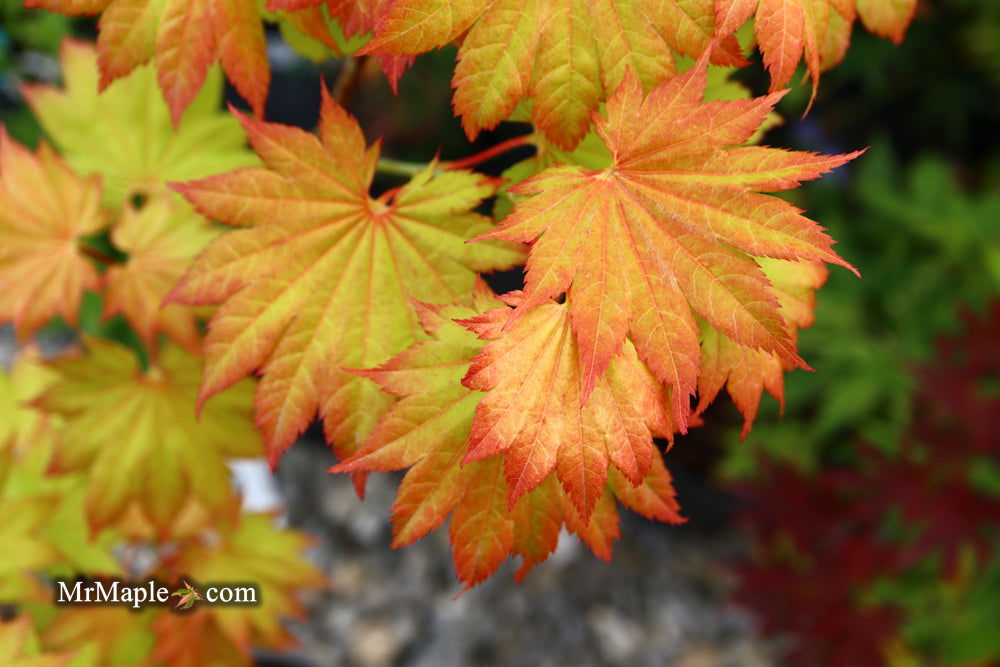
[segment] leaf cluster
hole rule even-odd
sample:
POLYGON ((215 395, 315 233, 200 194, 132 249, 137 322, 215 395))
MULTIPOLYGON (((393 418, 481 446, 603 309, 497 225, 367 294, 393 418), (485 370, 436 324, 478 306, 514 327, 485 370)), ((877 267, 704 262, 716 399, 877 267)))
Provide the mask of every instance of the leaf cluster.
POLYGON ((139 71, 96 95, 96 52, 84 44, 67 42, 62 49, 65 90, 35 86, 26 95, 63 155, 44 142, 34 152, 0 132, 0 320, 12 323, 24 346, 10 374, 0 372, 0 509, 3 538, 12 555, 0 569, 0 597, 19 617, 4 628, 3 655, 16 665, 40 652, 61 664, 202 664, 205 656, 217 655, 227 664, 250 663, 250 645, 284 647, 291 640, 276 619, 299 613, 295 592, 323 585, 322 576, 299 555, 307 540, 296 532, 277 529, 270 514, 243 514, 225 461, 262 455, 261 439, 253 427, 249 403, 254 384, 248 379, 194 413, 201 373, 200 350, 204 312, 185 306, 160 304, 194 257, 218 232, 165 185, 164 179, 253 162, 231 120, 215 110, 219 89, 206 89, 174 130, 150 69, 139 71), (119 577, 134 581, 226 581, 237 575, 257 583, 266 599, 255 608, 191 610, 196 622, 158 607, 134 613, 122 608, 54 607, 52 578, 119 577), (25 339, 57 319, 83 329, 79 342, 46 361, 25 339), (133 347, 98 336, 108 329, 86 319, 86 300, 133 332, 133 347), (190 155, 195 144, 206 150, 200 158, 190 155))

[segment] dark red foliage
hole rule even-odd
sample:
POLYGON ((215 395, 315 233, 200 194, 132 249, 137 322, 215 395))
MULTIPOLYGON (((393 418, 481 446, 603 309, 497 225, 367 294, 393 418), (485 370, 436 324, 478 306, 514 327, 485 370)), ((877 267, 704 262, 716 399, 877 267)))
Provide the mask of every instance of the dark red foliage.
POLYGON ((966 333, 962 338, 942 340, 936 362, 917 372, 920 385, 914 397, 914 420, 897 453, 889 456, 862 444, 860 462, 855 468, 830 470, 810 477, 790 468, 764 462, 763 481, 739 488, 747 504, 740 521, 754 537, 755 561, 740 566, 741 585, 736 598, 757 611, 766 632, 794 638, 788 657, 790 664, 863 667, 885 665, 884 648, 896 632, 899 619, 892 608, 864 605, 860 594, 878 578, 897 576, 927 558, 938 557, 944 575, 957 575, 961 550, 971 546, 983 565, 998 545, 997 526, 1000 521, 1000 498, 970 485, 970 467, 978 458, 1000 455, 1000 387, 1000 302, 981 320, 965 315, 966 333), (890 531, 886 518, 894 513, 904 521, 905 531, 890 531))

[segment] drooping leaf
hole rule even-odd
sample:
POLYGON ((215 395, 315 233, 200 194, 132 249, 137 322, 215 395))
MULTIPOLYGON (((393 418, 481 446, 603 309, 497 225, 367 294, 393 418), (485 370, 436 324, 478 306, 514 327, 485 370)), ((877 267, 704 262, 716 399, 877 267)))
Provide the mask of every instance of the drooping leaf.
POLYGON ((719 35, 729 35, 752 17, 764 63, 771 76, 771 92, 779 90, 789 83, 800 61, 804 60, 815 91, 821 72, 830 69, 841 61, 849 45, 853 21, 859 13, 866 28, 878 35, 900 42, 915 12, 916 0, 714 0, 719 35))
POLYGON ((116 248, 128 255, 127 262, 110 266, 105 277, 105 316, 109 317, 120 312, 139 335, 148 348, 154 346, 161 331, 194 354, 201 342, 194 308, 174 303, 161 305, 165 297, 181 277, 193 259, 219 233, 185 203, 161 195, 150 199, 139 211, 126 204, 121 221, 112 229, 111 238, 116 248))
MULTIPOLYGON (((703 321, 701 331, 702 364, 698 382, 698 414, 705 410, 724 386, 744 417, 743 438, 747 435, 753 423, 761 395, 765 389, 784 406, 784 388, 783 371, 789 369, 778 355, 739 345, 703 321)), ((760 258, 758 261, 777 294, 786 326, 792 334, 813 324, 814 293, 826 280, 827 270, 823 264, 815 262, 797 262, 760 258)))
MULTIPOLYGON (((310 11, 320 11, 320 7, 325 7, 328 16, 336 22, 345 39, 343 51, 349 54, 357 53, 369 40, 381 18, 388 10, 394 0, 268 0, 267 7, 271 10, 293 10, 285 19, 294 21, 295 17, 310 11)), ((413 63, 415 56, 381 53, 376 56, 393 90, 397 89, 399 78, 413 63)), ((296 28, 303 32, 300 28, 301 22, 295 21, 296 28)), ((335 38, 337 33, 331 31, 335 38)))
MULTIPOLYGON (((469 461, 478 404, 491 396, 461 384, 472 363, 482 363, 484 356, 501 352, 483 351, 484 341, 450 320, 462 316, 467 327, 495 335, 510 312, 479 290, 475 310, 464 306, 420 306, 421 321, 431 340, 419 342, 376 369, 357 371, 400 399, 385 416, 358 453, 332 470, 342 472, 408 469, 392 511, 395 547, 407 546, 441 525, 450 516, 450 535, 458 577, 469 587, 487 579, 511 554, 523 558, 517 580, 554 551, 562 526, 578 534, 601 558, 610 558, 611 543, 617 535, 617 513, 613 497, 645 516, 672 523, 681 521, 669 476, 647 433, 640 457, 649 453, 645 476, 635 481, 634 466, 628 465, 631 480, 617 469, 619 455, 607 462, 611 451, 622 452, 637 444, 619 426, 638 412, 665 421, 664 400, 652 378, 616 405, 596 397, 582 410, 578 401, 552 406, 550 420, 557 421, 560 406, 565 420, 583 424, 575 446, 567 445, 566 458, 587 447, 580 443, 586 438, 590 449, 603 448, 605 481, 590 480, 560 479, 559 470, 550 470, 536 486, 512 495, 507 472, 510 453, 469 461), (627 414, 617 420, 608 411, 614 406, 627 414)), ((511 363, 511 375, 525 368, 519 361, 537 350, 515 350, 515 359, 501 358, 500 363, 511 363)), ((614 369, 610 369, 600 384, 615 396, 614 369)), ((562 306, 538 309, 542 317, 566 318, 558 313, 562 306)), ((534 324, 526 319, 515 335, 521 335, 534 324)), ((571 462, 562 465, 564 471, 582 470, 571 462)))
POLYGON ((371 198, 368 192, 378 154, 377 146, 367 149, 358 124, 325 93, 318 138, 301 130, 240 116, 249 138, 268 168, 243 170, 176 186, 207 217, 245 228, 222 234, 196 262, 173 294, 177 300, 198 304, 224 304, 212 318, 205 346, 207 361, 200 401, 257 369, 262 375, 255 402, 256 415, 272 464, 318 413, 324 418, 328 439, 342 456, 350 454, 392 402, 371 383, 341 369, 371 367, 383 362, 422 336, 410 299, 444 302, 467 298, 477 272, 504 269, 522 262, 522 249, 509 244, 467 245, 463 241, 490 228, 489 220, 470 210, 494 190, 486 178, 464 171, 436 172, 433 164, 389 197, 371 198))
POLYGON ((856 0, 858 13, 866 28, 873 33, 879 36, 890 39, 897 44, 901 42, 909 25, 915 14, 917 6, 917 0, 856 0))
POLYGON ((453 83, 456 90, 454 105, 470 138, 508 117, 520 100, 533 99, 532 120, 552 141, 571 149, 587 132, 591 114, 616 88, 627 69, 637 76, 647 91, 675 74, 674 52, 696 57, 711 44, 713 62, 729 65, 745 63, 734 37, 713 44, 714 20, 712 1, 638 0, 513 0, 458 2, 447 0, 397 0, 388 5, 376 28, 374 40, 363 48, 361 53, 414 55, 437 48, 463 36, 453 83))
POLYGON ((649 470, 656 452, 651 438, 672 436, 673 429, 667 409, 668 397, 640 360, 629 342, 593 382, 592 394, 584 400, 579 344, 571 326, 570 309, 566 304, 546 304, 535 308, 502 332, 503 317, 511 312, 505 308, 482 315, 495 320, 485 327, 477 321, 477 332, 489 341, 473 361, 462 384, 487 393, 477 405, 465 463, 503 453, 510 506, 554 471, 585 524, 606 485, 609 465, 614 465, 634 486, 642 482, 649 470))
POLYGON ((102 176, 105 204, 119 209, 130 197, 152 195, 164 189, 168 181, 197 178, 229 169, 256 164, 256 158, 245 148, 243 135, 235 119, 219 111, 223 80, 215 68, 210 72, 206 84, 175 127, 171 123, 168 109, 158 93, 155 72, 151 66, 139 67, 127 77, 112 83, 98 94, 98 56, 93 46, 67 39, 62 45, 60 58, 64 89, 43 85, 23 86, 25 98, 47 134, 72 166, 81 174, 95 173, 102 176))
POLYGON ((252 385, 248 380, 205 405, 198 419, 194 409, 200 375, 199 360, 170 345, 164 347, 157 362, 144 372, 138 368, 134 353, 120 344, 88 338, 86 356, 57 362, 54 367, 60 378, 39 398, 39 405, 64 419, 54 457, 55 470, 87 470, 86 507, 91 524, 97 528, 123 518, 131 503, 138 506, 164 537, 179 518, 183 506, 192 496, 212 512, 229 509, 231 494, 226 457, 252 457, 260 454, 260 441, 249 420, 252 385))
MULTIPOLYGON (((258 114, 262 115, 270 81, 270 74, 261 9, 256 0, 25 0, 25 6, 71 15, 101 14, 98 29, 97 53, 100 67, 100 90, 152 61, 155 66, 157 82, 169 109, 172 122, 177 125, 188 106, 197 98, 214 63, 219 62, 235 88, 258 114)), ((317 9, 305 12, 315 17, 317 9)))
POLYGON ((644 96, 639 81, 629 74, 607 104, 607 116, 595 118, 597 131, 613 157, 609 167, 593 170, 578 166, 555 166, 510 188, 515 195, 533 195, 519 202, 498 228, 480 237, 513 241, 534 241, 527 264, 524 297, 515 310, 514 321, 561 293, 567 293, 570 322, 579 345, 583 402, 589 398, 597 380, 628 339, 656 377, 672 389, 674 422, 684 431, 698 375, 699 344, 694 312, 737 344, 775 355, 794 366, 805 365, 796 353, 794 340, 779 310, 779 296, 754 256, 790 260, 824 261, 850 266, 831 249, 832 241, 819 226, 786 201, 759 193, 790 189, 852 159, 858 154, 827 156, 740 145, 752 136, 768 115, 780 95, 744 100, 718 100, 702 104, 706 77, 704 62, 644 96))
POLYGON ((100 207, 101 194, 100 181, 95 177, 80 177, 44 143, 34 152, 14 142, 4 128, 0 126, 0 324, 13 323, 19 336, 28 337, 58 314, 75 324, 84 290, 95 290, 98 285, 97 267, 86 257, 82 239, 102 229, 107 223, 107 217, 100 207))

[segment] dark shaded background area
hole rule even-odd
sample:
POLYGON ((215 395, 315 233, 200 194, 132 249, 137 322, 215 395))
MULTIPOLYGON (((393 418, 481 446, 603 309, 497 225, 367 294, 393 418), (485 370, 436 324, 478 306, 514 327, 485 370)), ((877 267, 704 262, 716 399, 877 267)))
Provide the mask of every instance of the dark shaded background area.
MULTIPOLYGON (((803 120, 809 87, 798 86, 779 106, 786 123, 767 134, 765 144, 835 153, 871 147, 857 162, 788 195, 839 240, 838 251, 863 273, 862 281, 836 267, 818 297, 817 324, 800 334, 801 354, 818 372, 789 374, 783 417, 776 401, 765 398, 752 434, 739 443, 740 416, 725 398, 708 410, 705 426, 680 439, 667 457, 689 524, 674 528, 624 516, 621 542, 610 566, 597 560, 570 538, 522 584, 514 585, 510 563, 487 583, 459 597, 443 531, 402 552, 389 549, 388 511, 398 477, 375 476, 364 504, 355 498, 348 480, 323 473, 333 461, 319 434, 311 432, 284 457, 278 471, 291 523, 322 536, 315 557, 332 578, 333 591, 309 600, 310 621, 296 628, 303 641, 300 664, 391 665, 525 664, 540 665, 986 665, 1000 661, 1000 560, 997 555, 1000 386, 996 357, 1000 318, 987 315, 1000 292, 1000 3, 993 0, 924 1, 903 45, 897 47, 857 27, 845 62, 822 78, 816 105, 803 120)), ((379 74, 364 75, 349 105, 371 140, 382 136, 385 156, 410 161, 460 158, 528 130, 523 125, 507 124, 469 144, 450 111, 452 48, 419 58, 395 97, 379 74)), ((93 37, 93 24, 22 10, 14 0, 0 0, 0 118, 21 141, 32 142, 39 132, 17 95, 18 80, 59 76, 52 54, 64 32, 93 37)), ((319 108, 319 75, 334 83, 342 63, 312 64, 289 51, 274 34, 270 46, 275 75, 267 110, 270 119, 312 128, 319 108)), ((756 55, 754 65, 736 74, 756 95, 767 91, 767 79, 756 55)), ((523 148, 481 166, 494 175, 531 153, 523 148)), ((498 291, 518 287, 518 271, 489 278, 498 291)), ((376 191, 398 184, 392 177, 379 177, 376 191)), ((286 657, 261 657, 268 664, 298 663, 286 657)))

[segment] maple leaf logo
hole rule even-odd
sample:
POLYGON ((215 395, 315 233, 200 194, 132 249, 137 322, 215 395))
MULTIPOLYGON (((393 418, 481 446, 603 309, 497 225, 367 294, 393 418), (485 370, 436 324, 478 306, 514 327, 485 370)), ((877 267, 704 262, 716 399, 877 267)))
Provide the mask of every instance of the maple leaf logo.
POLYGON ((174 609, 190 609, 196 601, 202 600, 202 596, 187 582, 183 581, 183 587, 173 592, 170 597, 176 596, 180 598, 174 609))

